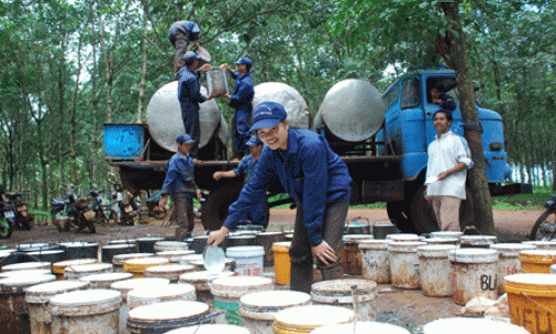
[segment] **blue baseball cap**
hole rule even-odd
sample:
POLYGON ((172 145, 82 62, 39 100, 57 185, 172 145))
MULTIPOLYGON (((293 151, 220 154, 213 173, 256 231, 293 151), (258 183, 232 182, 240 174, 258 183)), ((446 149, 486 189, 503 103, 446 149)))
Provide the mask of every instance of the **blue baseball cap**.
POLYGON ((257 135, 252 135, 246 143, 247 146, 256 146, 263 145, 262 141, 261 141, 257 135))
POLYGON ((196 53, 192 51, 187 51, 183 57, 183 60, 187 63, 200 58, 196 53))
POLYGON ((241 64, 245 65, 250 69, 252 66, 252 62, 249 58, 243 57, 236 62, 235 63, 236 65, 240 65, 241 64))
POLYGON ((190 144, 195 142, 191 137, 191 136, 185 133, 183 134, 181 134, 176 138, 176 142, 182 144, 190 144))
POLYGON ((253 124, 249 131, 250 132, 262 128, 268 127, 272 127, 276 125, 287 118, 287 114, 286 111, 282 105, 278 103, 268 101, 270 102, 263 102, 256 107, 253 112, 253 124))

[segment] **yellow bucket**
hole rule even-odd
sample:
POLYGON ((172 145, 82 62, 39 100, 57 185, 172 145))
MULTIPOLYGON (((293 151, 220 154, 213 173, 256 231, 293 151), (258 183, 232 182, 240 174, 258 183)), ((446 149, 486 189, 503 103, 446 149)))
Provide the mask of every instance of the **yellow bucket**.
POLYGON ((272 250, 274 253, 274 260, 275 278, 276 284, 283 285, 290 285, 290 274, 291 266, 289 252, 289 248, 292 242, 275 242, 272 246, 272 250))
POLYGON ((153 266, 167 265, 171 262, 167 258, 159 257, 147 257, 149 258, 144 258, 130 259, 125 261, 123 267, 124 271, 133 274, 135 278, 143 278, 146 268, 153 266))
POLYGON ((275 334, 309 334, 315 329, 323 326, 347 323, 355 321, 355 313, 351 310, 340 306, 320 305, 309 305, 307 306, 295 306, 277 312, 274 317, 273 329, 275 334))
POLYGON ((517 274, 505 276, 505 290, 508 296, 511 323, 523 327, 532 334, 553 333, 556 329, 556 275, 552 274, 517 274))
POLYGON ((556 264, 556 250, 540 250, 524 250, 519 253, 519 260, 521 263, 522 272, 526 273, 550 273, 550 267, 552 264, 556 264))

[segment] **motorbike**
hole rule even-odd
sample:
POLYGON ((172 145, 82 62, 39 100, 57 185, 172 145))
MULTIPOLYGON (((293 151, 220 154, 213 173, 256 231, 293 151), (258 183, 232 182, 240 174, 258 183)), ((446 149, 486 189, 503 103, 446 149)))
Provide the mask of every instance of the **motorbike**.
POLYGON ((551 240, 555 238, 556 234, 556 195, 552 194, 552 198, 543 206, 547 209, 539 217, 536 221, 531 231, 530 236, 530 240, 551 240))
POLYGON ((168 211, 168 209, 165 205, 162 209, 159 207, 160 195, 156 195, 152 197, 151 197, 146 200, 146 204, 149 216, 159 220, 162 220, 166 218, 168 211))
POLYGON ((125 199, 121 192, 116 191, 111 193, 110 198, 110 207, 111 211, 109 215, 109 219, 114 221, 119 224, 128 225, 134 225, 135 219, 138 215, 136 203, 127 195, 125 199))
POLYGON ((6 239, 10 238, 15 222, 15 215, 13 206, 6 203, 0 203, 0 209, 1 213, 0 220, 0 238, 6 239))
POLYGON ((91 233, 95 233, 96 231, 94 224, 95 220, 95 213, 88 205, 89 200, 84 198, 78 198, 76 194, 72 193, 69 193, 64 200, 55 200, 51 202, 51 212, 52 220, 60 232, 68 232, 73 225, 78 231, 88 228, 91 233))
POLYGON ((19 229, 29 230, 33 227, 35 218, 34 214, 28 212, 26 202, 21 199, 22 194, 18 193, 6 193, 7 197, 12 204, 15 210, 15 226, 19 229))
POLYGON ((100 195, 102 192, 102 190, 93 190, 89 193, 91 197, 91 209, 94 211, 95 215, 96 222, 104 225, 108 225, 109 221, 109 217, 106 212, 106 208, 110 206, 105 204, 103 199, 100 195))

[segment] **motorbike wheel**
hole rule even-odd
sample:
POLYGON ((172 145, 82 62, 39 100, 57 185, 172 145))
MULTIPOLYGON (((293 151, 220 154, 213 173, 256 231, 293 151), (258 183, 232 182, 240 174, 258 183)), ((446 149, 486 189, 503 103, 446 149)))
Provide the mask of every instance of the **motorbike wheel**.
POLYGON ((158 210, 152 210, 152 215, 155 219, 160 220, 162 220, 166 218, 168 211, 165 207, 162 211, 158 210))
POLYGON ((6 239, 10 238, 12 231, 11 225, 10 224, 6 219, 2 219, 1 221, 0 219, 0 238, 5 239, 6 239))
POLYGON ((555 237, 556 231, 556 212, 551 210, 547 210, 539 216, 533 227, 531 231, 530 240, 537 240, 542 241, 547 240, 551 240, 555 237))

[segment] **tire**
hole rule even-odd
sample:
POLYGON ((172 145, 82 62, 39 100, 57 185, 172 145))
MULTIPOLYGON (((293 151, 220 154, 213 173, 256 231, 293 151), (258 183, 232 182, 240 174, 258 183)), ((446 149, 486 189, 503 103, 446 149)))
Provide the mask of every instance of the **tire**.
POLYGON ((6 219, 2 218, 0 222, 0 238, 5 239, 11 238, 10 237, 12 233, 12 229, 10 224, 6 219))
POLYGON ((531 235, 530 236, 531 240, 541 240, 539 241, 548 240, 552 240, 554 237, 556 225, 556 212, 549 209, 540 215, 536 221, 531 231, 531 235))
POLYGON ((234 180, 230 182, 227 182, 218 188, 210 192, 206 199, 201 206, 201 221, 204 228, 209 231, 218 230, 222 225, 228 214, 228 208, 232 203, 236 201, 244 183, 240 180, 234 180))
POLYGON ((387 202, 387 212, 388 216, 391 221, 401 232, 408 233, 417 233, 416 229, 411 222, 409 214, 409 207, 406 202, 387 202))

